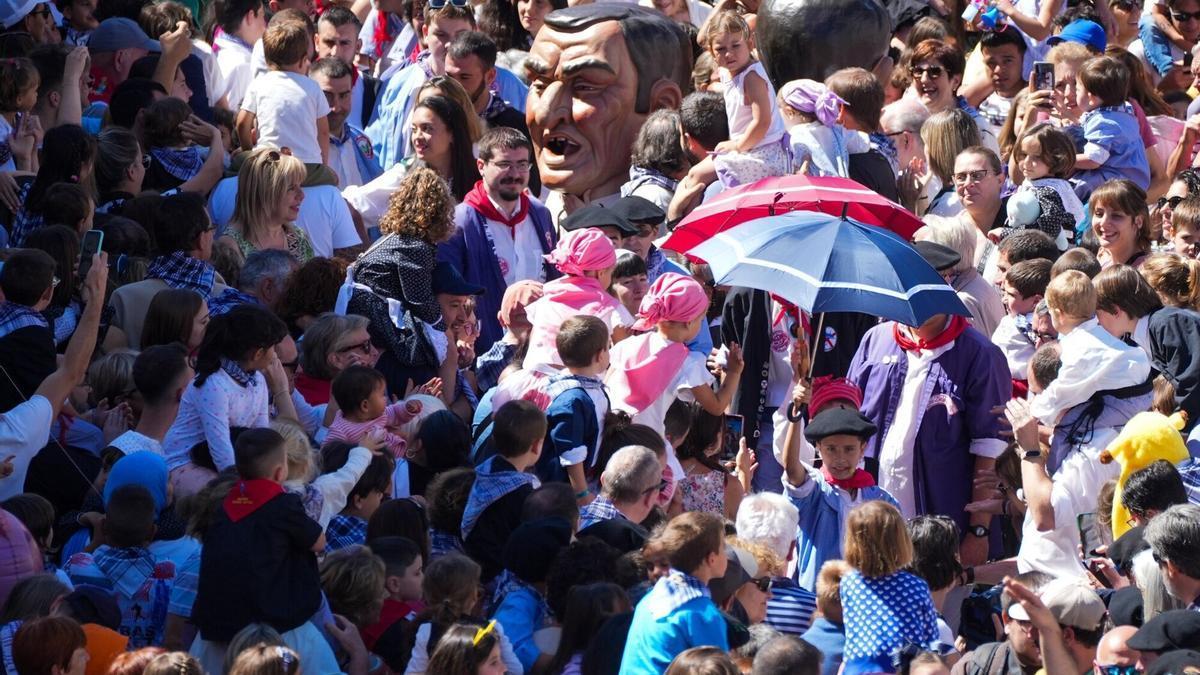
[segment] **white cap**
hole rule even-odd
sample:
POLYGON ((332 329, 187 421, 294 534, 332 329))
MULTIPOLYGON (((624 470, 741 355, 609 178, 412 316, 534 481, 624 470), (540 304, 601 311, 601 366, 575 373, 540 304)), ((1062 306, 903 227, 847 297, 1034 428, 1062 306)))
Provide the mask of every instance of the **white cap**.
MULTIPOLYGON (((1107 610, 1102 599, 1091 587, 1078 580, 1070 579, 1055 579, 1043 586, 1037 595, 1054 616, 1060 625, 1067 626, 1093 631, 1100 628, 1107 610)), ((1009 608, 1008 613, 1011 618, 1022 621, 1029 621, 1029 616, 1025 609, 1015 601, 1009 608)))
POLYGON ((15 25, 23 19, 34 10, 41 0, 4 0, 0 5, 0 26, 7 30, 15 25))

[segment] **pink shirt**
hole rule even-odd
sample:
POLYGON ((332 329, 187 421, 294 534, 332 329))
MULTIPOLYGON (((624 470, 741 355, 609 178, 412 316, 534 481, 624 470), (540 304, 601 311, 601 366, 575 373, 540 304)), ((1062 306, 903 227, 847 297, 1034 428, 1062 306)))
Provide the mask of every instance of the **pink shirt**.
POLYGON ((386 433, 386 446, 394 458, 404 458, 407 443, 405 439, 394 431, 402 425, 412 420, 414 416, 420 413, 420 403, 400 401, 387 407, 384 414, 375 419, 363 422, 357 422, 346 419, 342 411, 338 411, 329 429, 327 440, 342 441, 357 444, 365 434, 374 429, 383 429, 386 433))

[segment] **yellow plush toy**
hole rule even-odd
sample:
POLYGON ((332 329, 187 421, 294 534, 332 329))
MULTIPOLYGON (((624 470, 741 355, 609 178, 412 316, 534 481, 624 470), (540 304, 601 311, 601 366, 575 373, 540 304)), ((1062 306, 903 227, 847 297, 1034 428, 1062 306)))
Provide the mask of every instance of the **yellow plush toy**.
POLYGON ((1190 457, 1181 433, 1186 424, 1186 414, 1181 411, 1169 417, 1157 412, 1142 412, 1130 419, 1119 435, 1100 455, 1100 463, 1107 464, 1116 460, 1120 465, 1121 469, 1114 497, 1112 527, 1115 540, 1131 528, 1128 523, 1131 515, 1122 503, 1122 492, 1130 475, 1160 459, 1169 461, 1173 464, 1179 464, 1190 457))

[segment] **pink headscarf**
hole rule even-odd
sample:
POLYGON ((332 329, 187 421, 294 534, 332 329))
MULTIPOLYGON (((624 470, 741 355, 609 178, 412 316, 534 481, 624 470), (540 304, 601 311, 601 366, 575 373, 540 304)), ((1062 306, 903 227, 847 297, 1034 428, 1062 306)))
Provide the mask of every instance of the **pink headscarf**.
POLYGON ((664 273, 656 280, 642 300, 638 313, 638 319, 633 326, 635 330, 649 330, 662 321, 690 322, 707 311, 709 300, 700 284, 690 277, 676 273, 664 273))
POLYGON ((831 126, 835 123, 842 107, 846 102, 827 88, 824 84, 813 80, 803 79, 798 79, 785 83, 780 92, 780 97, 788 106, 800 112, 814 115, 822 125, 831 126))
POLYGON ((567 275, 581 276, 587 271, 601 270, 613 267, 616 263, 615 247, 603 232, 597 228, 587 228, 569 233, 560 239, 556 247, 551 253, 544 256, 545 260, 555 265, 558 270, 567 275))

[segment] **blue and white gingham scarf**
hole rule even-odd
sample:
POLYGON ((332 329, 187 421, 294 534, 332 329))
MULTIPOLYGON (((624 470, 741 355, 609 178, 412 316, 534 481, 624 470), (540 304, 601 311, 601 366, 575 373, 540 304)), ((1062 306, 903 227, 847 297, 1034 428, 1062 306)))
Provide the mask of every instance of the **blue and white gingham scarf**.
POLYGON ((612 501, 601 495, 580 509, 579 532, 594 524, 605 521, 625 517, 616 507, 612 501))
POLYGON ((152 259, 147 269, 146 277, 160 279, 172 288, 190 289, 199 293, 207 299, 211 295, 215 279, 215 269, 206 262, 190 256, 184 251, 176 251, 167 255, 161 255, 152 259))
POLYGON ((525 485, 531 485, 536 489, 540 483, 535 476, 529 473, 514 471, 493 471, 493 464, 499 456, 493 456, 476 468, 476 479, 469 496, 463 516, 462 527, 462 539, 466 540, 479 518, 486 509, 501 498, 525 485))
POLYGON ((666 577, 661 578, 647 594, 643 600, 651 614, 656 619, 665 617, 686 603, 700 597, 712 597, 706 584, 692 576, 672 568, 666 577))
POLYGON ((45 317, 40 313, 27 306, 11 302, 2 302, 0 306, 0 338, 4 337, 17 330, 33 326, 49 328, 49 324, 45 317))
POLYGON ((248 372, 243 369, 235 362, 229 359, 222 358, 221 361, 221 369, 227 373, 235 382, 244 388, 254 386, 258 383, 254 372, 248 372))
POLYGON ((163 168, 167 173, 179 180, 186 182, 199 173, 207 158, 207 149, 193 145, 182 148, 158 147, 150 149, 150 154, 163 168))

